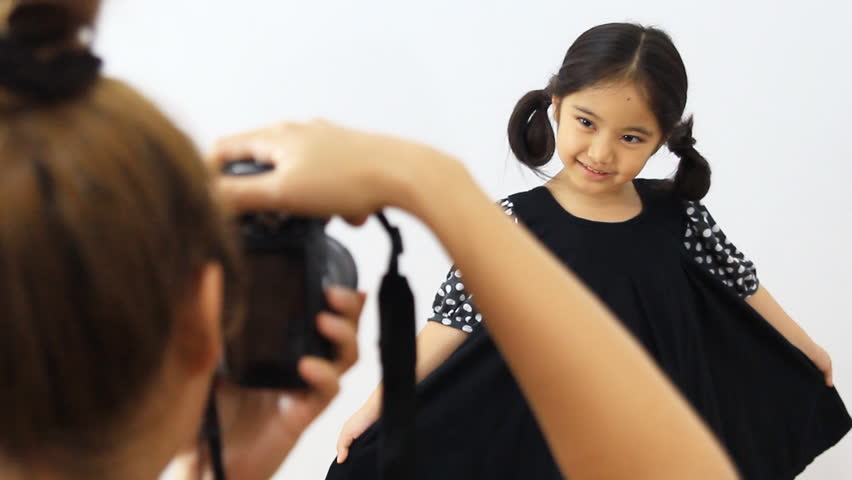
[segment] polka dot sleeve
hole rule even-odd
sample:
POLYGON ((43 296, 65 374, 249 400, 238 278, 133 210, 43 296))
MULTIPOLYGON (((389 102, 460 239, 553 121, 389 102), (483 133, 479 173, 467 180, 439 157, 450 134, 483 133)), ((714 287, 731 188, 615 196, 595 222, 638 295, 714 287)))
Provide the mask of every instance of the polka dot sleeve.
MULTIPOLYGON (((477 310, 473 302, 473 294, 469 293, 464 285, 462 272, 454 266, 449 272, 446 278, 437 291, 432 306, 433 312, 429 320, 470 333, 480 326, 483 317, 477 310)), ((517 224, 518 220, 513 211, 513 203, 509 198, 499 201, 500 206, 506 214, 512 216, 517 224)))
POLYGON ((691 201, 685 203, 685 212, 687 219, 687 224, 684 241, 684 246, 689 256, 715 278, 725 285, 733 290, 742 298, 747 298, 758 290, 759 282, 754 264, 741 252, 735 247, 716 223, 704 205, 699 202, 691 201))
POLYGON ((463 282, 463 277, 461 271, 453 267, 448 274, 446 279, 437 291, 433 304, 433 315, 428 319, 469 333, 479 326, 483 316, 476 309, 473 303, 473 296, 466 291, 463 282))

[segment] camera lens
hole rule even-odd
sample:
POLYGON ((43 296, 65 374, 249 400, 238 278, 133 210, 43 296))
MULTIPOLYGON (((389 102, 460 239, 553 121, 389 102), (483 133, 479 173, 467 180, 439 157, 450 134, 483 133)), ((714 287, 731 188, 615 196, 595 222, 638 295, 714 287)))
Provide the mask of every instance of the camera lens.
POLYGON ((323 286, 326 287, 334 285, 347 287, 353 289, 357 288, 358 278, 356 265, 353 258, 347 249, 343 245, 333 238, 325 235, 326 251, 326 273, 323 279, 323 286))

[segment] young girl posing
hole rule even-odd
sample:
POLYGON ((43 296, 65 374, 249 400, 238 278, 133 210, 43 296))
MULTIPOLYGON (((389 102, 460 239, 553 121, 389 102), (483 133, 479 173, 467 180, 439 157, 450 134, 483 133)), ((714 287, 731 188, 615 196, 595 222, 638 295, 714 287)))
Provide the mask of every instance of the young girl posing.
MULTIPOLYGON (((559 71, 544 89, 531 91, 519 101, 509 123, 510 146, 520 162, 533 169, 544 166, 557 151, 564 168, 545 185, 507 197, 500 205, 582 278, 644 346, 720 439, 746 479, 790 479, 803 470, 816 456, 833 445, 850 429, 850 419, 832 383, 830 358, 777 304, 758 280, 753 264, 729 241, 701 202, 710 187, 710 167, 694 147, 692 118, 683 118, 687 95, 687 75, 679 53, 663 31, 630 24, 606 24, 588 30, 570 47, 559 71), (650 157, 665 144, 681 161, 671 180, 636 179, 650 157), (555 137, 548 114, 551 105, 557 130, 555 137)), ((461 271, 452 269, 435 297, 433 316, 418 338, 419 409, 417 423, 419 445, 418 478, 560 478, 537 424, 490 337, 461 271)), ((345 425, 338 443, 338 464, 332 465, 329 478, 373 478, 377 448, 374 424, 380 412, 379 389, 345 425)), ((584 416, 584 412, 565 405, 565 415, 584 416)), ((648 418, 655 422, 665 429, 665 418, 648 418)), ((516 282, 535 282, 536 278, 517 278, 516 282)))

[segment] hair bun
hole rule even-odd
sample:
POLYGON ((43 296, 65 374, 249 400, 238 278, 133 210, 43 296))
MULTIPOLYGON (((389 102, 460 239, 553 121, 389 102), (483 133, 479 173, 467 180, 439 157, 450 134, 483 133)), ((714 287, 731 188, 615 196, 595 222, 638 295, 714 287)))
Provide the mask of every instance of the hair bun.
POLYGON ((79 34, 82 28, 92 24, 99 2, 94 0, 69 0, 64 2, 57 0, 19 0, 8 16, 8 30, 5 38, 0 38, 0 85, 18 95, 41 101, 54 101, 72 97, 82 93, 99 77, 101 61, 88 50, 88 45, 82 45, 79 40, 79 34))
POLYGON ((98 9, 100 2, 95 0, 17 0, 17 4, 11 11, 7 19, 8 29, 8 38, 19 44, 36 48, 54 45, 61 46, 70 41, 76 41, 80 30, 84 27, 92 25, 98 9))
POLYGON ((25 4, 14 8, 8 19, 8 39, 23 46, 38 48, 62 43, 73 37, 82 25, 74 21, 71 13, 68 8, 52 4, 25 4))

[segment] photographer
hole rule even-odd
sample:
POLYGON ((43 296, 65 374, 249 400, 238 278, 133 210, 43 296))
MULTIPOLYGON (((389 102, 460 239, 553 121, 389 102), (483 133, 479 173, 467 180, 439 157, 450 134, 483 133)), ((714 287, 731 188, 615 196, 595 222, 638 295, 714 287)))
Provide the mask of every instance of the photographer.
MULTIPOLYGON (((99 76, 99 61, 77 39, 96 14, 98 1, 17 2, 0 41, 0 269, 0 356, 0 479, 153 479, 175 455, 194 445, 225 337, 237 329, 242 295, 240 267, 231 236, 212 197, 208 177, 192 143, 149 103, 123 83, 99 76)), ((399 207, 418 217, 435 232, 460 267, 488 318, 488 327, 530 401, 561 470, 572 478, 735 478, 733 467, 703 424, 610 313, 556 260, 493 205, 457 161, 426 146, 317 123, 274 127, 221 141, 209 163, 216 173, 223 163, 250 157, 274 166, 274 171, 251 178, 217 179, 216 188, 232 211, 271 209, 316 216, 342 215, 355 225, 382 207, 399 207), (527 321, 520 331, 511 321, 522 313, 527 321), (536 283, 514 282, 533 273, 536 283), (439 189, 455 192, 452 197, 434 195, 439 189)), ((313 393, 287 396, 218 384, 227 469, 231 478, 250 480, 270 477, 302 432, 336 393, 338 377, 355 361, 355 326, 364 297, 333 289, 327 300, 340 315, 321 314, 318 327, 341 351, 336 363, 305 357, 299 369, 313 393)), ((186 476, 195 478, 204 464, 188 457, 186 476)))
MULTIPOLYGON (((99 3, 95 1, 22 2, 2 11, 9 14, 0 44, 0 331, 0 479, 154 479, 180 450, 194 447, 225 337, 237 330, 243 290, 235 243, 211 195, 206 169, 191 141, 147 101, 124 83, 99 76, 100 62, 78 40, 80 31, 91 23, 99 3)), ((339 377, 357 358, 355 328, 364 298, 349 291, 331 290, 327 301, 340 315, 321 314, 318 329, 337 345, 340 354, 336 363, 305 357, 299 371, 313 388, 310 394, 294 395, 242 390, 219 384, 222 427, 228 440, 226 459, 232 478, 269 478, 305 428, 337 393, 339 377)))

